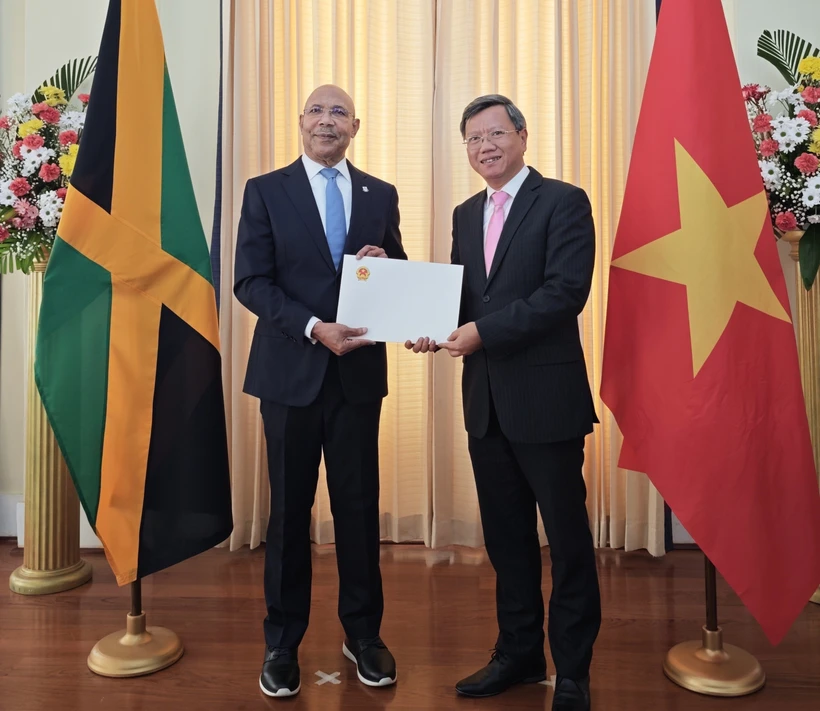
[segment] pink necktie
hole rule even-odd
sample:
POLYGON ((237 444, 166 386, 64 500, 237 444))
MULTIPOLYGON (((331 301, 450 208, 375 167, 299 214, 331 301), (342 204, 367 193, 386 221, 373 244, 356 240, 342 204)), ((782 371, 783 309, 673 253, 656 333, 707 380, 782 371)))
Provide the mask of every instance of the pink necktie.
POLYGON ((494 192, 491 198, 494 204, 494 210, 488 225, 485 246, 485 265, 487 274, 489 274, 504 222, 504 205, 510 195, 502 191, 494 192))

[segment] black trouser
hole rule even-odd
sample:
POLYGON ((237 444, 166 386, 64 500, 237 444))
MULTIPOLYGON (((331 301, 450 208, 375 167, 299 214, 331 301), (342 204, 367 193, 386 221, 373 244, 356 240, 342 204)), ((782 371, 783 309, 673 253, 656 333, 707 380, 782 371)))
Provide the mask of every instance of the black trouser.
POLYGON ((294 648, 299 645, 308 626, 311 590, 311 555, 309 530, 321 456, 324 450, 328 489, 334 522, 339 580, 339 616, 347 636, 357 639, 378 636, 383 612, 383 599, 380 567, 378 435, 381 401, 354 406, 345 400, 339 378, 336 358, 332 355, 323 385, 315 402, 306 407, 290 407, 265 401, 261 405, 267 445, 271 498, 271 509, 266 541, 264 584, 268 615, 264 622, 265 641, 270 646, 294 648))
POLYGON ((494 410, 491 406, 490 428, 484 438, 469 437, 469 448, 474 470, 486 547, 497 576, 496 593, 499 631, 497 647, 513 657, 535 657, 543 654, 544 632, 544 607, 541 586, 541 554, 537 531, 536 504, 540 509, 550 549, 553 587, 549 605, 548 636, 557 675, 579 680, 588 674, 592 655, 592 648, 600 627, 601 611, 595 554, 585 505, 586 489, 582 474, 584 439, 580 438, 560 443, 524 444, 511 442, 501 433, 494 410))

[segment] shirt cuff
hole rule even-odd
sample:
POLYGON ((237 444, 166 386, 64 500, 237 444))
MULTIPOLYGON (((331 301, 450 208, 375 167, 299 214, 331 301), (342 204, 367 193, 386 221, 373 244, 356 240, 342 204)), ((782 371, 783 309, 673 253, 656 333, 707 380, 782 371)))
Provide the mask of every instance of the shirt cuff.
POLYGON ((314 325, 321 320, 314 316, 308 322, 305 329, 305 338, 309 340, 312 344, 316 345, 316 339, 312 338, 311 335, 314 325))

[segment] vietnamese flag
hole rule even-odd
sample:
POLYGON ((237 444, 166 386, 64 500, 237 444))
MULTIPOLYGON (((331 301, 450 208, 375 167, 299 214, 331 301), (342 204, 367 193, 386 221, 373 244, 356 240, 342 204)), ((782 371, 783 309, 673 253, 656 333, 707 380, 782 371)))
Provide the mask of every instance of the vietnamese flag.
POLYGON ((619 466, 647 474, 692 536, 754 616, 774 645, 781 640, 820 583, 820 500, 800 376, 795 336, 787 294, 730 40, 720 0, 663 0, 612 257, 609 286, 601 396, 614 415, 625 439, 619 466))

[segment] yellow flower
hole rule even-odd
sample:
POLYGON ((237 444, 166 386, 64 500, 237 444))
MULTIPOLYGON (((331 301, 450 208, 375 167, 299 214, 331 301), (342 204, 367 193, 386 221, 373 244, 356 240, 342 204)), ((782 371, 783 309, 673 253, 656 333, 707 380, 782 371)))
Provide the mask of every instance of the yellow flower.
POLYGON ((812 141, 815 143, 820 143, 820 126, 813 131, 811 138, 812 136, 812 141))
POLYGON ((44 86, 40 88, 40 93, 42 93, 45 98, 45 102, 48 106, 53 107, 67 104, 64 90, 53 86, 44 86))
POLYGON ((18 137, 23 138, 36 133, 43 128, 44 124, 40 119, 35 118, 23 123, 18 126, 18 137))
POLYGON ((58 161, 61 169, 63 173, 66 177, 70 177, 72 175, 76 160, 75 156, 67 154, 59 157, 58 161))
POLYGON ((811 75, 816 78, 820 78, 820 57, 814 56, 810 56, 801 60, 798 66, 798 71, 800 74, 811 75))
POLYGON ((79 147, 79 145, 75 143, 76 144, 71 144, 69 147, 68 155, 72 157, 76 157, 78 153, 79 147))
POLYGON ((817 155, 820 155, 820 141, 814 141, 808 146, 808 150, 813 153, 817 155))

